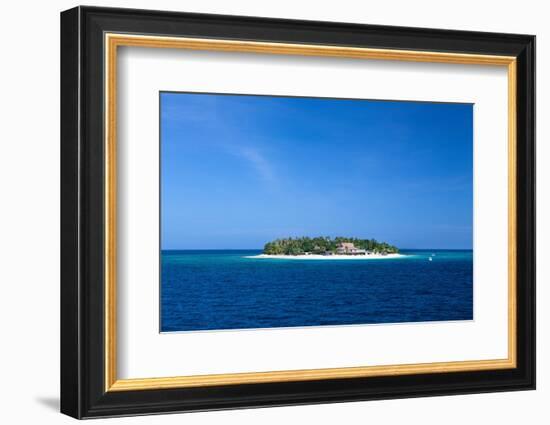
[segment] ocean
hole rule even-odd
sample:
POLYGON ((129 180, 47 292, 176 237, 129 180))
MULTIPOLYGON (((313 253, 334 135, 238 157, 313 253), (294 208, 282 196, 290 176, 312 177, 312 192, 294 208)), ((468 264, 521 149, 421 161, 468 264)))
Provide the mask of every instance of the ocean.
POLYGON ((473 256, 471 250, 400 250, 407 257, 392 259, 354 260, 313 260, 259 259, 245 257, 260 254, 261 250, 162 250, 161 257, 161 332, 292 327, 467 320, 473 320, 473 256))

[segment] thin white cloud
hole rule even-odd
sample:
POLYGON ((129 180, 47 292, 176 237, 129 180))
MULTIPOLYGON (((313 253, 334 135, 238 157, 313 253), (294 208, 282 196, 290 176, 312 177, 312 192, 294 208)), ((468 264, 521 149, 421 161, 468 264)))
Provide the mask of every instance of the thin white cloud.
POLYGON ((261 178, 267 182, 272 183, 276 182, 275 174, 271 165, 269 161, 256 149, 249 147, 238 147, 235 153, 239 156, 244 159, 254 168, 261 178))

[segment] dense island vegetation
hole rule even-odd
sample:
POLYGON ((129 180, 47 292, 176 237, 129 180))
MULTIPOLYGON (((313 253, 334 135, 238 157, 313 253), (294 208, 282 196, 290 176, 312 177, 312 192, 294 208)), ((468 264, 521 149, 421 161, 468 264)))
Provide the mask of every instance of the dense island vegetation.
POLYGON ((385 242, 379 242, 374 239, 364 239, 344 237, 337 237, 333 238, 327 237, 305 237, 293 238, 289 238, 277 239, 265 244, 263 253, 269 255, 293 255, 316 254, 327 255, 338 254, 350 254, 355 255, 367 253, 386 254, 399 253, 398 248, 385 242))

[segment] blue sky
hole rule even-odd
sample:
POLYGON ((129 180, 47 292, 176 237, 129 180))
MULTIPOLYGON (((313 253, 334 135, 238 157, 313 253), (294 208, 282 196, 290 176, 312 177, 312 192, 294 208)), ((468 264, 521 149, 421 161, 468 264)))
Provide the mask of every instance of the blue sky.
POLYGON ((161 110, 161 241, 162 249, 227 249, 262 248, 267 241, 280 237, 297 236, 352 236, 389 242, 401 248, 472 248, 473 158, 473 105, 436 103, 177 93, 160 94, 161 110))

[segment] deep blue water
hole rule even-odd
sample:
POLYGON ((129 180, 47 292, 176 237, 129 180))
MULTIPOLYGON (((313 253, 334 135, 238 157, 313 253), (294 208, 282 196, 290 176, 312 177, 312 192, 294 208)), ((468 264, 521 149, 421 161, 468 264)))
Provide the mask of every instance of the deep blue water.
POLYGON ((331 325, 462 320, 473 319, 473 271, 472 250, 402 250, 407 258, 374 260, 304 260, 250 259, 245 256, 259 254, 260 250, 242 251, 162 251, 161 294, 161 331, 185 331, 331 325))

